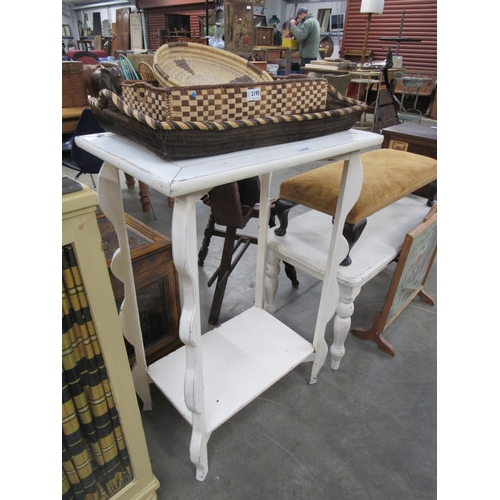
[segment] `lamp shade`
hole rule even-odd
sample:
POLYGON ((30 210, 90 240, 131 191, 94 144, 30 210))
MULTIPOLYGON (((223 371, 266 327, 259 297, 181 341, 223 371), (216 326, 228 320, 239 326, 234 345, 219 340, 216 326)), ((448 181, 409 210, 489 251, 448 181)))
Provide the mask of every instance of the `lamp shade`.
POLYGON ((362 13, 367 13, 382 14, 383 12, 384 4, 384 0, 362 0, 360 11, 362 13))

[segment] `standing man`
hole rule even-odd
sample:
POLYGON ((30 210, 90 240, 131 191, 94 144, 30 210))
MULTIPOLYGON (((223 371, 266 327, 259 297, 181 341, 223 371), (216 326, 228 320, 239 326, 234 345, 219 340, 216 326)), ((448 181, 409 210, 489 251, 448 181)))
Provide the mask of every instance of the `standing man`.
POLYGON ((305 72, 303 68, 313 60, 317 60, 320 40, 320 28, 318 20, 313 15, 308 13, 308 9, 304 7, 300 7, 297 12, 296 19, 290 19, 290 31, 299 43, 299 53, 301 60, 301 72, 305 72), (301 23, 300 27, 295 25, 297 22, 301 23))

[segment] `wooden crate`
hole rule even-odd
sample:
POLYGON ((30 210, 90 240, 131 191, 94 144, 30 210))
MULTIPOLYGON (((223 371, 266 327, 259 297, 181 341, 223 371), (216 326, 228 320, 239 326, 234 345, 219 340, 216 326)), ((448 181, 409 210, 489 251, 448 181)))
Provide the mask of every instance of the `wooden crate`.
POLYGON ((83 63, 80 61, 62 61, 62 107, 72 107, 85 106, 88 104, 88 100, 83 73, 83 63))
POLYGON ((274 43, 274 27, 255 27, 255 46, 272 46, 274 43))
MULTIPOLYGON (((179 337, 180 300, 177 276, 173 263, 171 240, 128 214, 125 214, 127 230, 129 240, 140 321, 148 365, 159 359, 183 345, 179 337)), ((100 213, 97 217, 98 223, 101 233, 103 248, 109 270, 111 259, 118 246, 117 236, 112 225, 104 214, 100 213)), ((119 308, 124 296, 124 285, 109 271, 112 286, 117 306, 119 308)), ((133 347, 125 340, 130 362, 134 362, 134 354, 133 347)))

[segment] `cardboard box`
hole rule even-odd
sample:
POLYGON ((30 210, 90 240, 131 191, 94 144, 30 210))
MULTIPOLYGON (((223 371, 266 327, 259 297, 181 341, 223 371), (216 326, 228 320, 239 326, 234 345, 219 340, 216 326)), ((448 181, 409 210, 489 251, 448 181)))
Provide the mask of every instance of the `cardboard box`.
POLYGON ((298 50, 299 46, 299 44, 297 40, 289 38, 283 38, 282 41, 282 46, 286 48, 290 48, 293 49, 298 50))

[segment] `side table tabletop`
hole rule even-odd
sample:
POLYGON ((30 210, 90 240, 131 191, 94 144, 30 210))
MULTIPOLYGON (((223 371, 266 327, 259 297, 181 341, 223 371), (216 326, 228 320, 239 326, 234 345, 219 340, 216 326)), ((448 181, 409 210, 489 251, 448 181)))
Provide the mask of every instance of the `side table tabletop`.
POLYGON ((381 146, 382 135, 352 129, 331 135, 280 145, 259 148, 210 157, 168 162, 161 159, 145 148, 116 134, 107 133, 76 137, 78 146, 105 161, 99 175, 98 192, 100 207, 115 228, 120 243, 111 263, 112 272, 124 283, 125 294, 120 313, 121 332, 135 349, 136 359, 132 372, 136 391, 143 402, 144 410, 153 408, 148 383, 153 382, 192 426, 190 457, 196 468, 196 479, 204 480, 208 471, 207 445, 211 432, 302 362, 313 362, 309 383, 314 383, 328 353, 324 329, 316 330, 312 344, 264 310, 264 279, 266 266, 270 187, 272 172, 327 158, 345 160, 342 184, 330 241, 327 266, 318 313, 327 322, 339 300, 339 289, 336 278, 338 266, 347 253, 347 243, 341 234, 345 218, 359 196, 362 184, 362 167, 359 153, 381 146), (261 178, 261 190, 257 253, 255 301, 254 306, 217 328, 201 335, 200 308, 197 257, 196 202, 213 187, 257 175, 261 178), (174 263, 181 283, 182 301, 179 335, 185 345, 149 366, 146 362, 142 340, 119 177, 120 170, 143 182, 166 196, 175 198, 172 222, 172 243, 174 263))

